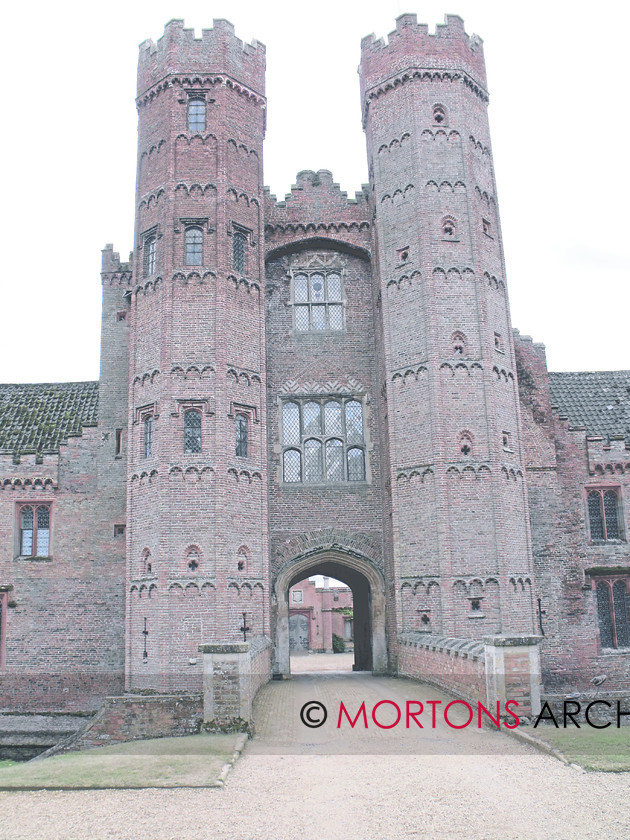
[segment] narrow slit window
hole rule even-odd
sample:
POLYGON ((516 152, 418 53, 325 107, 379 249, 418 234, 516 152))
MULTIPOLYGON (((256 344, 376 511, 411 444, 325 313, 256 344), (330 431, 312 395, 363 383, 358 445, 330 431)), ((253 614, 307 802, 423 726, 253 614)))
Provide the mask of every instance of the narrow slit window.
POLYGON ((204 98, 190 98, 188 102, 187 117, 187 121, 188 131, 193 132, 201 132, 206 130, 206 103, 204 98))
POLYGON ((146 276, 150 276, 155 273, 156 263, 156 257, 157 241, 155 236, 150 236, 145 240, 144 247, 144 272, 146 276))
POLYGON ((201 415, 199 411, 195 410, 190 410, 185 412, 184 417, 184 453, 199 453, 202 451, 201 430, 201 415))
POLYGON ((236 442, 236 456, 241 457, 247 457, 248 453, 248 417, 239 413, 235 420, 236 442))
POLYGON ((245 274, 246 270, 246 237, 244 233, 240 231, 235 231, 233 234, 233 267, 235 271, 241 274, 245 274))
POLYGON ((185 264, 188 266, 199 266, 203 265, 203 233, 200 227, 188 227, 185 233, 185 264))
POLYGON ((144 418, 143 451, 143 455, 146 459, 152 457, 153 453, 154 425, 154 418, 151 414, 144 418))

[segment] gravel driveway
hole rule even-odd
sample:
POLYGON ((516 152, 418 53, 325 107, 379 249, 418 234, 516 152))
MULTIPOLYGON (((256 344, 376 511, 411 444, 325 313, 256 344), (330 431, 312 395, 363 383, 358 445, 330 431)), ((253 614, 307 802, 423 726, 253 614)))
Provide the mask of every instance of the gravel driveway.
POLYGON ((290 682, 272 683, 262 689, 257 701, 257 735, 229 777, 225 790, 175 790, 0 793, 0 837, 19 840, 193 840, 397 840, 405 837, 426 840, 588 840, 594 838, 625 840, 630 836, 630 774, 586 773, 540 754, 503 735, 478 729, 453 730, 443 726, 424 731, 410 744, 411 730, 370 728, 367 732, 347 727, 342 736, 336 728, 336 708, 341 700, 356 711, 362 697, 368 709, 384 698, 403 706, 408 698, 449 700, 427 686, 401 679, 330 673, 317 675, 301 674, 290 682), (299 722, 299 707, 313 698, 329 707, 329 720, 322 728, 308 730, 299 722))

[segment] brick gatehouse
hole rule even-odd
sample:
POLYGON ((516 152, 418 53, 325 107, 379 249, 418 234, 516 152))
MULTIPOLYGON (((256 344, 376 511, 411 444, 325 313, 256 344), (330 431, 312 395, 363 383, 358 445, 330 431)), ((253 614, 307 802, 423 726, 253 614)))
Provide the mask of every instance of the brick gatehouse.
POLYGON ((89 709, 124 691, 200 692, 203 674, 202 645, 236 649, 247 626, 253 686, 290 672, 288 590, 316 572, 341 580, 353 590, 356 668, 422 677, 467 697, 510 695, 536 705, 540 686, 547 695, 586 691, 593 677, 605 675, 610 692, 628 692, 630 680, 630 560, 629 556, 630 372, 547 373, 544 348, 512 330, 487 113, 488 97, 482 42, 450 14, 434 34, 406 13, 385 42, 369 35, 361 44, 360 82, 370 181, 350 199, 327 170, 299 172, 290 194, 279 201, 264 188, 265 47, 238 41, 231 24, 220 19, 198 39, 176 19, 158 42, 140 46, 137 102, 139 121, 135 246, 127 263, 108 244, 103 251, 102 369, 99 382, 0 386, 0 665, 3 709, 89 709))

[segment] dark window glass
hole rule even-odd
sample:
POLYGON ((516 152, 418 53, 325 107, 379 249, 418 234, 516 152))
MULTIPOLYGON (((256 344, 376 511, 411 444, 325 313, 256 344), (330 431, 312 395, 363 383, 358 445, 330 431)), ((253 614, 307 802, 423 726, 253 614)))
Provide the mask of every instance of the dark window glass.
POLYGON ((150 415, 144 418, 144 429, 143 452, 144 457, 149 459, 153 454, 153 441, 154 419, 152 415, 150 415))
POLYGON ((236 442, 236 456, 243 457, 247 457, 248 451, 248 418, 244 415, 237 415, 235 420, 236 442))
POLYGON ((614 489, 605 490, 599 489, 589 491, 587 496, 590 536, 593 541, 620 540, 622 536, 619 525, 619 492, 614 489))
POLYGON ((246 261, 245 257, 246 251, 246 239, 245 234, 239 231, 235 231, 233 234, 233 267, 236 272, 244 274, 246 270, 246 261))
POLYGON ((626 580, 617 580, 613 585, 613 601, 617 647, 630 647, 630 596, 627 592, 626 580))
POLYGON ((202 451, 201 442, 201 413, 195 410, 185 411, 184 418, 184 453, 199 453, 202 451))
POLYGON ((606 539, 619 539, 620 535, 618 525, 618 496, 615 490, 609 490, 604 493, 603 502, 604 500, 604 516, 606 528, 606 539))
POLYGON ((203 263, 203 231, 198 227, 188 227, 185 233, 185 264, 191 266, 201 266, 203 263))
POLYGON ((206 125, 206 103, 204 99, 200 98, 192 98, 188 100, 187 121, 188 130, 192 132, 201 131, 205 131, 206 125))

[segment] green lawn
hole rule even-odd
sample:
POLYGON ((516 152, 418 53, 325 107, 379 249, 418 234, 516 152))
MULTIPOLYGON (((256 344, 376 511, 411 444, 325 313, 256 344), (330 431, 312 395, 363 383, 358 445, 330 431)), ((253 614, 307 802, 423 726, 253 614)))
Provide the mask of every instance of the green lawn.
POLYGON ((564 729, 540 725, 536 728, 528 727, 523 730, 559 751, 566 759, 583 767, 588 770, 607 771, 630 771, 630 726, 624 726, 617 729, 612 725, 606 729, 598 730, 584 725, 579 729, 573 727, 564 729))
POLYGON ((177 738, 166 738, 126 743, 56 756, 36 761, 0 764, 0 789, 23 788, 136 788, 182 786, 203 787, 215 784, 224 764, 231 759, 238 735, 200 734, 177 738))

